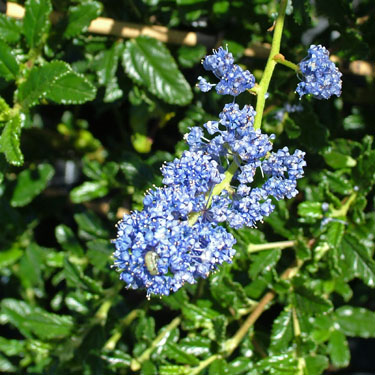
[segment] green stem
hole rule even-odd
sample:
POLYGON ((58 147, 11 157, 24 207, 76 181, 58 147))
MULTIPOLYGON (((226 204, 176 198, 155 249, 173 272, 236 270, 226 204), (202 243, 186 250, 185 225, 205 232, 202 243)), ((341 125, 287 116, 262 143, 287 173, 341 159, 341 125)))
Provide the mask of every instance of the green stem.
MULTIPOLYGON (((208 199, 206 207, 209 208, 212 202, 212 200, 213 196, 218 195, 224 190, 228 189, 230 186, 231 181, 235 173, 238 168, 238 164, 234 161, 233 161, 228 168, 229 169, 225 172, 225 176, 223 181, 215 186, 213 190, 208 199)), ((195 224, 201 214, 201 212, 193 212, 189 217, 189 225, 192 226, 195 224)))
POLYGON ((251 253, 265 250, 274 249, 276 248, 283 249, 295 246, 297 242, 295 241, 278 241, 280 242, 275 242, 263 244, 249 244, 248 247, 248 253, 251 253))
POLYGON ((176 317, 171 323, 166 326, 163 330, 154 340, 151 344, 149 348, 139 357, 137 359, 133 359, 131 363, 131 370, 133 371, 137 371, 141 368, 141 364, 145 361, 149 359, 151 354, 155 349, 171 331, 175 328, 181 323, 181 319, 180 317, 176 317))
POLYGON ((266 95, 273 72, 275 67, 277 63, 274 58, 280 51, 280 47, 285 15, 288 0, 281 0, 279 8, 278 16, 276 20, 274 32, 273 39, 270 52, 264 72, 261 80, 259 85, 259 89, 257 97, 256 110, 256 114, 254 124, 254 129, 260 129, 264 110, 266 95))
POLYGON ((351 205, 355 200, 357 196, 357 193, 352 193, 350 197, 345 201, 342 204, 341 208, 337 210, 332 210, 332 217, 346 217, 348 211, 351 205))
POLYGON ((199 366, 191 370, 189 374, 192 375, 197 375, 205 368, 218 358, 219 358, 219 355, 216 354, 211 356, 205 360, 201 362, 199 366))
POLYGON ((274 56, 274 60, 278 63, 287 67, 295 71, 296 73, 300 71, 299 66, 296 64, 290 61, 285 59, 285 57, 281 54, 279 53, 278 55, 274 56))

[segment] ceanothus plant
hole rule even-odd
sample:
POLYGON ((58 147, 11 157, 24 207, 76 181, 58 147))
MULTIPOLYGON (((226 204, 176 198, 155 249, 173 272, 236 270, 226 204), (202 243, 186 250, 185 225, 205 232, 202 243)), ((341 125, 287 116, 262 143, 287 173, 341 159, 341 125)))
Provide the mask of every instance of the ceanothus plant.
MULTIPOLYGON (((166 164, 162 169, 164 187, 152 189, 144 198, 144 209, 124 216, 118 225, 118 236, 114 242, 116 249, 114 255, 116 268, 120 271, 120 277, 131 289, 146 288, 148 298, 151 294, 168 295, 171 291, 175 292, 186 283, 196 283, 199 277, 205 278, 225 262, 230 263, 235 253, 233 247, 236 239, 219 223, 226 223, 230 228, 254 227, 276 208, 272 201, 297 196, 297 179, 303 177, 303 169, 306 165, 303 151, 296 149, 292 154, 286 146, 276 152, 272 152, 274 136, 261 133, 260 126, 262 107, 256 112, 251 105, 246 105, 241 109, 235 101, 236 97, 247 90, 252 90, 261 98, 265 98, 265 84, 256 87, 254 75, 235 64, 232 54, 225 48, 221 47, 202 61, 204 69, 213 73, 220 82, 213 84, 200 76, 198 86, 202 92, 208 92, 214 87, 218 95, 229 95, 233 97, 233 101, 225 105, 217 121, 209 121, 203 125, 206 132, 200 127, 192 127, 185 137, 189 150, 184 152, 180 158, 166 164), (258 123, 254 122, 258 113, 258 123)), ((310 94, 319 99, 327 99, 333 95, 339 96, 341 92, 341 74, 329 58, 328 52, 324 47, 311 45, 307 56, 299 65, 298 69, 303 76, 303 81, 298 84, 296 91, 300 96, 310 94)), ((275 38, 282 33, 276 28, 275 38)), ((271 70, 266 68, 265 75, 271 70)))

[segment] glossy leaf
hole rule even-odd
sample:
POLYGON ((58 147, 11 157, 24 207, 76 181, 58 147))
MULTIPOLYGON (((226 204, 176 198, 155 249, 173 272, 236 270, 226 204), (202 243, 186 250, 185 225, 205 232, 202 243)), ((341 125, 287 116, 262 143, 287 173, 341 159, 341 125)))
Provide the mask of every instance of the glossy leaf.
POLYGON ((67 19, 67 26, 64 32, 63 36, 66 38, 70 38, 78 35, 86 31, 92 20, 93 20, 99 16, 102 10, 102 4, 96 1, 90 1, 92 0, 73 6, 69 7, 67 19))
POLYGON ((7 161, 11 164, 18 166, 22 165, 24 161, 23 155, 20 149, 20 136, 22 124, 21 114, 17 114, 8 121, 5 126, 0 137, 0 152, 4 153, 7 161))
POLYGON ((38 46, 43 43, 46 38, 47 32, 50 26, 49 16, 52 10, 52 6, 50 0, 27 0, 25 4, 25 9, 26 11, 23 23, 23 32, 29 47, 34 48, 38 46))
POLYGON ((270 347, 270 354, 279 354, 284 352, 288 347, 293 337, 292 309, 287 307, 287 308, 283 310, 279 316, 275 319, 272 327, 270 347))
POLYGON ((366 309, 350 306, 343 306, 335 311, 335 316, 341 332, 348 336, 368 338, 369 337, 375 337, 375 312, 366 309))
POLYGON ((123 55, 123 63, 125 70, 130 77, 136 82, 147 87, 150 92, 159 98, 170 104, 186 105, 192 100, 192 92, 190 86, 178 68, 173 58, 166 47, 160 42, 154 39, 143 36, 137 38, 129 41, 125 45, 125 49, 123 55))
POLYGON ((36 169, 28 169, 21 172, 18 177, 16 185, 11 198, 11 205, 15 207, 25 206, 29 203, 38 195, 45 189, 48 183, 54 175, 54 168, 50 164, 44 163, 46 164, 39 164, 36 169))
POLYGON ((71 332, 73 325, 73 321, 70 316, 60 315, 50 313, 38 307, 33 307, 25 302, 9 298, 7 299, 3 299, 1 303, 1 312, 8 321, 18 328, 23 335, 30 338, 33 335, 41 339, 57 339, 67 337, 71 332))
POLYGON ((47 91, 46 98, 56 103, 61 104, 81 104, 94 99, 96 95, 96 89, 84 76, 79 74, 72 71, 70 71, 65 74, 58 77, 53 81, 47 91))
POLYGON ((350 360, 350 353, 347 340, 344 334, 338 330, 334 330, 330 336, 328 349, 329 351, 332 363, 336 367, 348 367, 350 360))
POLYGON ((52 87, 52 85, 57 79, 70 72, 70 67, 67 63, 60 61, 53 61, 53 62, 44 64, 43 66, 33 68, 26 80, 19 86, 17 94, 18 100, 22 106, 26 109, 37 104, 40 99, 45 97, 52 87))
POLYGON ((21 30, 15 20, 2 14, 0 14, 0 39, 8 43, 14 43, 18 41, 20 37, 21 30))
POLYGON ((166 344, 165 351, 166 356, 170 359, 175 361, 180 364, 188 364, 194 366, 199 365, 199 360, 193 355, 185 352, 177 345, 173 343, 170 342, 166 344))
POLYGON ((74 254, 78 256, 82 256, 83 254, 83 250, 74 233, 72 229, 64 224, 59 224, 55 229, 55 235, 58 242, 62 247, 64 250, 72 254, 74 254))
POLYGON ((70 197, 73 203, 80 203, 105 196, 108 192, 108 187, 106 181, 86 181, 81 185, 74 188, 70 193, 70 197))
POLYGON ((2 41, 0 39, 0 77, 2 77, 6 80, 14 80, 16 77, 18 73, 19 69, 17 61, 12 52, 11 48, 6 44, 2 41))

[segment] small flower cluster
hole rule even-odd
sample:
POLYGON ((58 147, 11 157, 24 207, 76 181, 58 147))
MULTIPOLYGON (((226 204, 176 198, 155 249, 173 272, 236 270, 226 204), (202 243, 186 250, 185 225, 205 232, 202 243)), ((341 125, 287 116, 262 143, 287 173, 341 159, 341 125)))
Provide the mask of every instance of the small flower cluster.
MULTIPOLYGON (((273 154, 272 147, 273 135, 269 136, 253 128, 255 112, 252 106, 246 105, 242 109, 234 102, 225 106, 217 121, 210 121, 204 124, 205 131, 199 127, 193 127, 185 137, 190 149, 179 158, 164 165, 162 171, 164 187, 151 190, 145 197, 143 210, 126 215, 118 225, 118 237, 114 242, 116 249, 114 254, 115 265, 121 273, 120 277, 131 289, 146 288, 148 294, 168 295, 172 291, 177 291, 185 282, 194 284, 199 277, 205 278, 220 265, 226 262, 230 263, 235 253, 233 247, 236 239, 218 223, 227 222, 232 228, 252 227, 275 209, 271 199, 291 198, 297 194, 296 180, 303 176, 304 153, 298 150, 291 155, 286 147, 273 154), (255 180, 261 180, 257 187, 250 187, 255 180)), ((233 63, 233 56, 221 48, 203 60, 203 66, 214 73, 221 81, 216 87, 219 93, 235 96, 254 86, 254 76, 233 63)), ((202 91, 207 91, 208 83, 201 78, 199 85, 202 91)))
POLYGON ((198 85, 202 92, 206 92, 210 91, 212 87, 216 86, 217 93, 221 95, 229 95, 236 96, 245 91, 252 88, 255 84, 255 78, 248 70, 244 70, 239 66, 235 64, 232 54, 221 47, 216 51, 214 51, 213 55, 208 55, 203 61, 203 66, 205 70, 210 71, 220 80, 217 85, 209 83, 202 76, 198 77, 199 82, 198 85))
POLYGON ((341 78, 342 74, 335 65, 329 58, 329 53, 327 49, 320 45, 311 45, 308 51, 308 56, 298 64, 304 80, 298 84, 296 91, 300 97, 307 94, 311 94, 318 99, 328 99, 333 95, 340 96, 341 94, 342 83, 341 78))

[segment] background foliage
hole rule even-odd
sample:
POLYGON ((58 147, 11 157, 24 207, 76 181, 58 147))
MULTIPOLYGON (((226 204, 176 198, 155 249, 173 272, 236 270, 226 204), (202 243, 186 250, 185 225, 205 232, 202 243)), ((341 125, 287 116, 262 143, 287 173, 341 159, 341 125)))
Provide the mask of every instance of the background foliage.
MULTIPOLYGON (((309 98, 298 101, 294 92, 299 79, 284 66, 278 66, 270 87, 263 124, 264 131, 277 134, 277 144, 307 151, 306 177, 299 183, 300 194, 292 201, 278 203, 278 209, 257 229, 238 230, 235 262, 194 286, 189 285, 169 297, 145 299, 144 291, 128 291, 110 266, 116 220, 131 209, 141 209, 144 190, 161 182, 159 167, 185 150, 182 135, 188 128, 217 117, 226 100, 214 93, 202 94, 194 87, 198 75, 204 75, 199 61, 213 46, 199 45, 192 47, 164 44, 146 36, 128 40, 85 33, 90 21, 100 15, 147 25, 157 25, 209 34, 223 44, 227 43, 239 63, 246 65, 260 80, 265 59, 244 57, 244 51, 251 43, 270 43, 273 34, 267 31, 275 18, 278 2, 269 0, 175 0, 71 1, 27 0, 24 21, 0 15, 0 221, 1 308, 0 371, 13 373, 78 374, 129 374, 139 370, 139 374, 206 374, 213 375, 308 374, 335 373, 348 366, 350 371, 374 372, 375 304, 374 215, 375 150, 372 138, 375 112, 373 77, 353 75, 346 69, 351 60, 375 60, 375 18, 372 0, 292 0, 280 51, 295 63, 304 58, 309 43, 322 44, 341 59, 344 77, 342 98, 322 102, 309 98), (268 291, 272 301, 234 351, 228 351, 230 340, 268 291), (288 240, 294 246, 258 251, 260 244, 288 240), (285 104, 302 104, 303 112, 287 113, 285 104), (52 9, 62 13, 52 26, 49 18, 52 9), (292 266, 293 272, 287 278, 280 275, 292 266)), ((255 104, 251 93, 240 96, 240 104, 255 104)))

